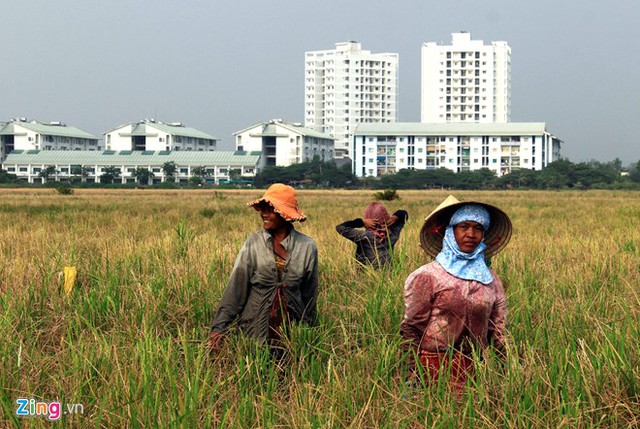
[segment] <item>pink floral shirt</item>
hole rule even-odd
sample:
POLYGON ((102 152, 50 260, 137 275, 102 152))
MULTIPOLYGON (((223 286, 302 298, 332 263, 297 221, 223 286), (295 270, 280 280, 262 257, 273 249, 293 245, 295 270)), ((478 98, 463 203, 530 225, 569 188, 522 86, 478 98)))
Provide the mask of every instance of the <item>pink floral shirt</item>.
POLYGON ((427 350, 432 352, 445 351, 451 347, 464 352, 469 352, 472 345, 486 347, 491 339, 499 352, 504 351, 505 332, 507 311, 505 293, 500 279, 491 270, 494 280, 486 285, 479 282, 457 278, 446 272, 438 262, 434 261, 419 268, 408 277, 405 283, 405 315, 401 327, 401 335, 407 340, 406 348, 427 350))

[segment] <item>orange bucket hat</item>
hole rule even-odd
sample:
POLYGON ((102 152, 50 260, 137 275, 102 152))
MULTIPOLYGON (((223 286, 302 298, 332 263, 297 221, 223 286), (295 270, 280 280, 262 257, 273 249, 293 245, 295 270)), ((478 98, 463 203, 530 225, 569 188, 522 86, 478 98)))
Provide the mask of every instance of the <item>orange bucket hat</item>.
POLYGON ((292 222, 297 221, 304 222, 307 218, 298 207, 296 193, 293 187, 279 183, 275 183, 270 186, 262 197, 247 204, 260 212, 260 203, 265 202, 269 203, 273 207, 274 211, 287 221, 292 222))

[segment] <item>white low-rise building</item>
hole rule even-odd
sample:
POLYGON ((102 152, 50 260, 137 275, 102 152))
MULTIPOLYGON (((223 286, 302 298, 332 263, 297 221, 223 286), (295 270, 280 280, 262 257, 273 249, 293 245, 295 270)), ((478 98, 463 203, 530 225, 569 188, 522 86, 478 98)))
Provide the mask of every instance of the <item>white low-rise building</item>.
POLYGON ((91 183, 99 183, 102 176, 111 166, 121 170, 115 181, 117 183, 134 183, 135 179, 132 174, 137 168, 144 168, 154 174, 149 183, 156 183, 168 181, 163 172, 163 166, 169 162, 175 163, 175 175, 173 181, 184 184, 195 175, 200 175, 205 183, 221 183, 239 177, 254 177, 258 171, 260 153, 225 151, 116 151, 111 150, 97 151, 73 151, 13 150, 2 164, 2 169, 30 183, 43 183, 41 172, 48 167, 54 167, 56 172, 47 179, 61 182, 80 181, 91 183))
POLYGON ((33 150, 56 151, 101 151, 98 138, 84 131, 57 121, 48 122, 33 120, 29 121, 25 118, 17 118, 3 124, 0 128, 0 162, 14 150, 21 150, 26 151, 33 150))
POLYGON ((307 128, 298 123, 289 123, 279 119, 256 124, 234 133, 237 151, 262 152, 261 167, 268 166, 285 166, 310 161, 317 157, 322 161, 331 161, 334 157, 334 139, 328 135, 319 132, 313 129, 307 128))
POLYGON ((560 148, 562 141, 547 131, 545 123, 412 123, 362 124, 357 127, 352 139, 354 157, 353 162, 354 173, 359 177, 370 176, 376 177, 386 174, 393 174, 402 169, 424 170, 442 168, 446 168, 456 172, 477 170, 486 168, 501 176, 517 169, 540 170, 552 162, 560 158, 560 148))
POLYGON ((120 151, 124 150, 147 151, 212 151, 216 149, 218 139, 208 134, 193 128, 187 127, 179 122, 164 122, 153 119, 145 119, 141 121, 127 123, 104 133, 105 149, 120 151))

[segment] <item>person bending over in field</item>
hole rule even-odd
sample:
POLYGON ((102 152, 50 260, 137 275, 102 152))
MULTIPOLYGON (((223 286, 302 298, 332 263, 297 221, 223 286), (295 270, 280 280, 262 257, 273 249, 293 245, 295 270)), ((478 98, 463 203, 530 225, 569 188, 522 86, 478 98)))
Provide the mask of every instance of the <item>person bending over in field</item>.
POLYGON ((493 270, 487 267, 484 258, 493 256, 506 246, 511 236, 512 228, 510 218, 501 210, 488 204, 472 202, 468 203, 459 202, 454 196, 450 196, 427 217, 421 231, 421 245, 429 256, 435 257, 435 261, 422 266, 407 277, 404 290, 405 314, 400 330, 402 337, 406 340, 403 344, 405 352, 410 353, 409 360, 410 375, 424 374, 426 382, 434 382, 444 374, 448 374, 449 387, 460 396, 468 379, 473 373, 472 351, 492 344, 502 357, 505 351, 505 332, 507 312, 505 294, 502 283, 493 270), (415 357, 422 366, 422 371, 417 371, 415 357))
POLYGON ((314 240, 294 229, 293 222, 307 220, 298 207, 295 189, 290 186, 277 183, 270 186, 264 196, 247 204, 260 212, 263 229, 252 234, 245 241, 237 257, 230 277, 217 310, 208 340, 208 347, 213 352, 219 351, 224 336, 232 323, 236 322, 240 331, 249 336, 268 343, 277 356, 283 356, 282 332, 283 324, 292 320, 312 324, 315 319, 318 276, 317 248, 314 240))
POLYGON ((376 268, 392 264, 392 251, 408 218, 408 213, 404 210, 399 210, 390 216, 384 205, 378 202, 372 202, 366 207, 363 218, 346 221, 336 226, 337 233, 356 243, 355 259, 363 265, 370 265, 376 268))

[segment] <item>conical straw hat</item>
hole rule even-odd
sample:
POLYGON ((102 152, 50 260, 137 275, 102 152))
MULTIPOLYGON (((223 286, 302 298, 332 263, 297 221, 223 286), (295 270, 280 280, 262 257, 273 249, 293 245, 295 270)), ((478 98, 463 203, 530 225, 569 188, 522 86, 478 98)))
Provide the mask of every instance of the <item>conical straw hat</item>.
POLYGON ((485 257, 489 258, 500 252, 507 244, 511 238, 512 230, 512 223, 506 213, 494 206, 482 202, 470 201, 461 202, 451 194, 433 211, 426 218, 420 233, 421 246, 426 253, 434 259, 442 248, 442 243, 446 229, 454 212, 464 205, 469 204, 477 204, 483 206, 490 213, 490 225, 489 230, 485 233, 484 242, 487 247, 485 251, 485 257))

